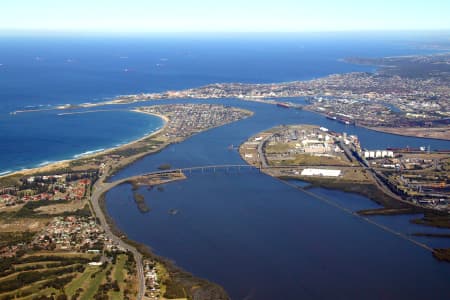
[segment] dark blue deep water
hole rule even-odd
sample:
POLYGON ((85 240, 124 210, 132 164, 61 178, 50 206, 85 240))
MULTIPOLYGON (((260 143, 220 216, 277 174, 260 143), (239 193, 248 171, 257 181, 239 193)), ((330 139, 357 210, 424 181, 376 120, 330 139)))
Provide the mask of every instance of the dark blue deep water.
MULTIPOLYGON (((107 209, 119 227, 133 239, 151 246, 155 252, 174 260, 178 265, 195 274, 221 284, 234 299, 450 299, 450 269, 448 264, 437 262, 430 253, 406 240, 385 231, 361 219, 264 175, 254 172, 230 173, 220 172, 211 174, 192 173, 185 181, 165 185, 163 191, 141 189, 152 211, 142 215, 134 204, 129 185, 122 185, 107 193, 107 209), (167 214, 170 209, 179 210, 177 215, 167 214)), ((106 107, 112 111, 64 115, 54 111, 12 115, 8 112, 27 108, 43 108, 57 104, 101 101, 123 94, 181 89, 217 82, 275 82, 310 79, 336 73, 373 70, 373 68, 346 64, 339 59, 350 56, 367 56, 376 57, 427 52, 411 46, 410 40, 382 36, 308 35, 253 36, 247 35, 227 36, 178 36, 102 37, 98 36, 50 37, 0 37, 0 172, 34 166, 49 161, 71 158, 78 154, 110 147, 138 138, 162 125, 158 118, 125 111, 132 106, 106 107)), ((243 107, 255 112, 254 117, 199 134, 179 144, 171 145, 161 152, 144 158, 119 172, 113 179, 121 178, 154 170, 164 162, 179 167, 242 162, 237 152, 227 149, 230 144, 238 145, 251 135, 279 124, 307 123, 320 125, 341 132, 358 135, 364 147, 371 148, 429 146, 433 149, 450 149, 450 142, 397 136, 340 124, 313 113, 230 99, 210 102, 243 107)), ((335 191, 315 188, 311 191, 353 211, 377 206, 366 197, 335 191)), ((409 224, 410 216, 377 217, 373 220, 405 235, 417 232, 450 232, 409 224)), ((416 238, 431 247, 450 247, 448 239, 416 238)), ((196 100, 165 101, 165 103, 191 102, 196 100)))

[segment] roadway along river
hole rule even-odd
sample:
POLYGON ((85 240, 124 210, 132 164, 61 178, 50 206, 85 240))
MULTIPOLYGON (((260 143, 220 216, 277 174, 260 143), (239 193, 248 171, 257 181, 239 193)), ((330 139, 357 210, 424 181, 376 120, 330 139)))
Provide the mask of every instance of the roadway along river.
MULTIPOLYGON (((207 173, 195 172, 185 180, 164 185, 164 191, 140 189, 152 211, 142 215, 135 206, 129 184, 119 185, 107 193, 107 209, 117 224, 130 238, 149 245, 156 253, 174 260, 180 266, 193 273, 222 285, 233 299, 419 299, 431 296, 435 299, 448 299, 450 292, 450 265, 436 261, 428 251, 410 242, 308 194, 257 172, 232 172, 219 171, 207 173), (175 208, 179 213, 173 216, 167 212, 175 208)), ((396 136, 343 125, 309 112, 279 108, 274 106, 226 99, 225 104, 246 108, 255 112, 254 117, 199 134, 179 144, 172 145, 161 152, 147 157, 127 167, 110 180, 114 180, 156 170, 161 163, 169 163, 175 168, 206 165, 243 164, 237 151, 227 149, 230 144, 237 146, 253 134, 280 124, 317 124, 333 130, 358 135, 364 147, 371 148, 431 146, 431 149, 450 149, 450 142, 396 136)), ((309 191, 351 210, 376 207, 375 203, 362 196, 329 190, 315 188, 309 191)), ((408 217, 397 216, 385 218, 373 217, 377 222, 405 235, 422 230, 446 233, 450 230, 425 229, 408 223, 408 217)), ((418 238, 417 241, 432 247, 450 247, 447 239, 418 238)))

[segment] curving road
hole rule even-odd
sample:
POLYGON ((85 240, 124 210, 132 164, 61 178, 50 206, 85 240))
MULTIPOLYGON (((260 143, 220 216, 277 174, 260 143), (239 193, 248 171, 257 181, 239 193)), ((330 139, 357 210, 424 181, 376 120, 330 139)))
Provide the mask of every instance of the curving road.
POLYGON ((122 180, 111 183, 104 182, 105 178, 101 176, 98 181, 94 184, 93 191, 91 197, 91 201, 94 212, 96 216, 99 220, 102 227, 105 231, 106 235, 121 247, 131 252, 134 257, 136 262, 137 276, 139 284, 138 294, 136 300, 142 300, 145 292, 145 282, 143 265, 142 260, 143 259, 142 255, 135 247, 124 242, 121 238, 117 236, 112 232, 110 227, 106 220, 105 216, 100 206, 99 201, 100 197, 110 189, 126 181, 127 180, 122 180))
POLYGON ((114 234, 106 220, 104 213, 100 206, 99 201, 102 196, 108 191, 116 186, 131 180, 144 176, 186 171, 194 170, 213 169, 225 169, 235 167, 241 168, 242 167, 253 168, 253 166, 245 165, 210 165, 206 166, 201 166, 188 168, 165 170, 152 172, 140 175, 138 175, 122 179, 112 182, 105 182, 106 178, 105 176, 101 176, 94 185, 91 197, 91 202, 93 210, 100 223, 100 226, 104 229, 106 236, 113 240, 116 244, 132 253, 136 262, 137 275, 139 283, 139 288, 136 300, 142 300, 145 293, 145 282, 143 264, 142 262, 143 258, 142 254, 133 246, 125 242, 119 237, 114 234))

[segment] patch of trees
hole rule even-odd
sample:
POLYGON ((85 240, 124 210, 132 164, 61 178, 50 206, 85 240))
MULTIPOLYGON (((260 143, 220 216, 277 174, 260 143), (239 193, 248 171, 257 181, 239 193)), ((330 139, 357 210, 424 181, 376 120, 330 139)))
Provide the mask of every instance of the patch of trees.
POLYGON ((0 247, 10 246, 11 245, 15 245, 19 243, 26 243, 30 242, 33 238, 35 234, 35 233, 28 231, 24 231, 26 232, 0 232, 0 247))
MULTIPOLYGON (((61 290, 69 283, 75 278, 75 275, 70 275, 63 278, 56 278, 50 282, 47 283, 43 285, 43 288, 54 288, 58 290, 61 290)), ((65 299, 67 299, 66 297, 65 299)))
POLYGON ((68 200, 60 199, 62 200, 48 200, 30 201, 25 204, 17 213, 16 211, 15 217, 19 217, 19 218, 23 217, 27 217, 36 216, 37 215, 35 211, 34 210, 38 208, 43 206, 47 206, 55 204, 64 204, 68 203, 68 200))
POLYGON ((186 296, 186 294, 182 286, 179 285, 174 283, 173 281, 168 281, 164 282, 164 284, 166 287, 166 291, 164 295, 164 297, 168 299, 172 299, 185 298, 186 296))
POLYGON ((150 211, 150 209, 147 205, 145 201, 145 199, 143 195, 138 193, 135 191, 134 190, 133 195, 134 199, 136 204, 137 204, 138 208, 141 213, 146 213, 150 211))
POLYGON ((94 181, 98 178, 98 170, 90 172, 74 173, 70 173, 66 175, 66 182, 77 181, 77 180, 86 179, 90 179, 94 181))
POLYGON ((55 270, 35 271, 29 271, 18 274, 16 278, 11 279, 3 281, 0 287, 0 292, 7 292, 15 290, 35 282, 47 279, 51 277, 56 277, 53 279, 58 279, 57 277, 65 274, 70 273, 82 271, 84 267, 80 265, 74 265, 76 266, 71 266, 64 268, 55 270))

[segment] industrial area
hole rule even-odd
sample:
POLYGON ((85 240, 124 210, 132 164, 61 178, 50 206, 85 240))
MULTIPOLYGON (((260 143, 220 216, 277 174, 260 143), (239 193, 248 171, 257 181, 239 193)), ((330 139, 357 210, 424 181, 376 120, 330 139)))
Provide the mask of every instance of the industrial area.
POLYGON ((291 125, 289 126, 279 126, 257 134, 241 145, 240 152, 243 159, 269 175, 281 178, 287 177, 307 181, 338 182, 344 185, 348 183, 359 184, 371 184, 376 185, 386 193, 396 199, 419 206, 441 211, 450 211, 450 184, 449 180, 450 160, 448 153, 432 152, 424 146, 418 149, 365 149, 360 143, 357 136, 333 132, 323 127, 308 125, 291 125))

